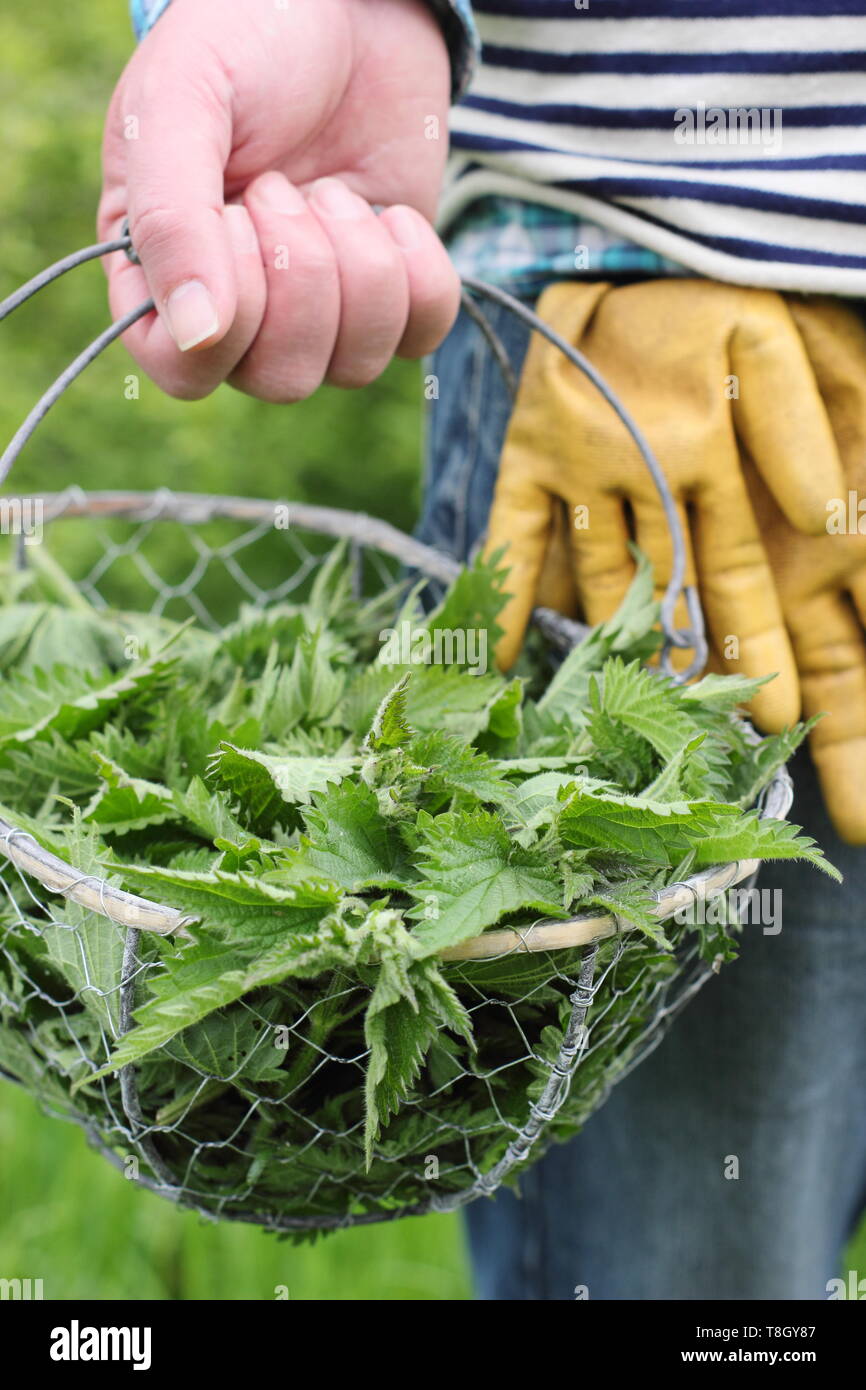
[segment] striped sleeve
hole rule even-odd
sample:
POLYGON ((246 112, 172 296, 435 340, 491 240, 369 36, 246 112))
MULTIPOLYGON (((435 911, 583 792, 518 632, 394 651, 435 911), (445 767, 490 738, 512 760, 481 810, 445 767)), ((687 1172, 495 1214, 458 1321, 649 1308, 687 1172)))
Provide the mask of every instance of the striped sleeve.
POLYGON ((866 295, 866 0, 586 0, 474 0, 474 14, 482 42, 482 59, 468 97, 452 114, 452 154, 440 225, 446 231, 475 201, 497 195, 562 209, 711 278, 775 288, 866 295))

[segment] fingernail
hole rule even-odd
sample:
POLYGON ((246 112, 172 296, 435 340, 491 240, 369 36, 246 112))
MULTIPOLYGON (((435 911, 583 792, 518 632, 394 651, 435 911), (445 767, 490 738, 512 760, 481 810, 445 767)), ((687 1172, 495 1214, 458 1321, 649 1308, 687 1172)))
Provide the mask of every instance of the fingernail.
POLYGON ((323 211, 332 216, 340 218, 353 219, 359 218, 365 209, 364 201, 350 190, 339 179, 325 178, 319 180, 313 185, 310 196, 323 211))
POLYGON ((406 207, 395 207, 389 212, 387 226, 392 238, 402 250, 412 250, 417 248, 420 239, 418 221, 419 215, 406 207))
POLYGON ((168 328, 179 350, 186 351, 196 346, 212 335, 219 328, 219 317, 215 302, 204 284, 196 280, 190 280, 177 287, 168 297, 165 307, 165 316, 168 328))
POLYGON ((287 179, 275 172, 264 175, 255 185, 255 196, 259 198, 268 206, 278 212, 293 215, 306 211, 307 206, 305 198, 287 179))
POLYGON ((244 207, 236 204, 230 204, 225 207, 224 214, 229 235, 233 245, 239 252, 248 254, 258 251, 259 245, 253 224, 249 214, 244 207))

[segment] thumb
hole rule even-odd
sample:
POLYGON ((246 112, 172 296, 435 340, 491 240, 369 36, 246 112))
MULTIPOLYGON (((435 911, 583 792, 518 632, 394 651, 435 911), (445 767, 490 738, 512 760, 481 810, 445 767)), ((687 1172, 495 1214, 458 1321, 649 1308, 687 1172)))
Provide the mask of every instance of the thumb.
POLYGON ((220 91, 219 75, 207 68, 214 61, 202 53, 200 68, 191 67, 191 57, 172 49, 161 54, 158 83, 150 76, 130 98, 123 119, 136 138, 127 138, 127 206, 131 239, 159 315, 177 348, 184 352, 218 343, 232 325, 237 306, 237 289, 232 251, 223 217, 225 166, 232 146, 232 119, 227 96, 220 91))

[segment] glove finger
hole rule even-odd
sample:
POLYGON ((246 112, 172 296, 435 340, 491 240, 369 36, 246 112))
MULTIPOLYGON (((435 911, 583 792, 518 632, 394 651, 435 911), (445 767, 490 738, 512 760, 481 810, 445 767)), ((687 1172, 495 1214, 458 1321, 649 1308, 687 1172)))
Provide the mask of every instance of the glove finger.
POLYGON ((565 505, 557 499, 554 504, 552 530, 539 581, 536 601, 538 605, 550 608, 569 617, 575 617, 578 612, 578 597, 574 579, 568 527, 568 514, 565 505))
POLYGON ((855 845, 866 845, 866 808, 864 804, 863 789, 866 782, 866 730, 861 736, 829 745, 817 745, 816 740, 817 727, 810 737, 810 745, 826 806, 837 832, 845 842, 855 845))
MULTIPOLYGON (((858 313, 839 301, 791 296, 786 300, 793 319, 803 339, 818 386, 831 423, 849 485, 862 486, 866 476, 866 374, 866 326, 858 313)), ((831 495, 845 496, 845 491, 831 495)))
MULTIPOLYGON (((634 516, 636 543, 649 560, 653 571, 656 599, 661 600, 672 575, 674 556, 673 538, 665 514, 654 497, 648 502, 632 500, 634 516)), ((690 533, 689 517, 684 503, 676 498, 675 503, 685 547, 685 565, 684 584, 695 585, 695 566, 690 533)), ((684 670, 693 659, 694 653, 691 648, 672 648, 670 656, 674 670, 684 670)), ((681 594, 674 608, 674 624, 681 631, 690 626, 686 599, 681 594)))
POLYGON ((784 514, 795 528, 807 534, 823 534, 827 522, 827 498, 843 496, 842 466, 830 420, 804 344, 784 300, 779 295, 751 293, 731 343, 730 359, 738 392, 731 404, 736 430, 784 514))
POLYGON ((824 593, 801 605, 788 617, 801 676, 804 711, 807 716, 826 713, 810 735, 811 748, 829 813, 841 837, 852 844, 866 843, 866 646, 861 626, 845 595, 824 593))
POLYGON ((502 563, 510 570, 504 588, 511 595, 498 620, 504 632, 496 646, 495 661, 500 670, 508 671, 520 653, 531 611, 536 601, 538 585, 553 526, 555 498, 533 483, 528 472, 503 467, 498 478, 483 555, 488 559, 503 550, 502 563))
POLYGON ((623 504, 619 497, 608 494, 597 494, 587 503, 584 498, 570 506, 572 521, 569 533, 575 585, 585 619, 591 625, 604 621, 614 613, 624 597, 635 574, 635 564, 629 549, 630 536, 623 504))
POLYGON ((797 721, 800 713, 800 693, 797 666, 773 575, 758 531, 752 507, 738 469, 720 470, 714 485, 697 495, 694 510, 694 540, 700 579, 700 591, 709 633, 727 672, 759 677, 774 674, 776 678, 761 689, 749 707, 752 719, 763 730, 775 733, 797 721))
POLYGON ((862 625, 866 628, 866 554, 864 554, 864 566, 859 572, 849 577, 847 582, 850 594, 862 625))

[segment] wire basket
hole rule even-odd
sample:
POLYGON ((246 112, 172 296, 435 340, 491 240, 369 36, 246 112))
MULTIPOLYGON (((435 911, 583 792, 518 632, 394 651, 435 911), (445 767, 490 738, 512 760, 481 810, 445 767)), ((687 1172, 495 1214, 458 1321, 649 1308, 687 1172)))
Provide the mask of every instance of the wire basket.
MULTIPOLYGON (((604 914, 489 931, 443 954, 445 975, 471 1016, 478 1050, 471 1059, 445 1043, 431 1052, 412 1092, 365 1159, 362 1095, 367 1053, 340 1046, 340 1028, 325 1027, 328 1010, 350 1018, 365 1006, 372 987, 362 974, 342 971, 230 1006, 239 1062, 234 1071, 217 1074, 194 1049, 172 1054, 170 1065, 184 1077, 172 1103, 160 1107, 136 1064, 73 1093, 74 1080, 106 1064, 158 964, 155 938, 182 940, 185 922, 179 913, 70 866, 15 823, 0 822, 0 1073, 31 1090, 47 1113, 79 1123, 91 1143, 129 1178, 204 1216, 256 1223, 278 1232, 301 1233, 456 1209, 514 1179, 550 1142, 577 1131, 616 1084, 658 1044, 673 1019, 711 975, 689 926, 670 922, 679 909, 753 878, 758 866, 751 860, 707 870, 658 894, 657 917, 668 922, 673 956, 604 914), (35 934, 48 961, 62 962, 66 990, 15 945, 22 932, 35 934)), ((93 563, 74 583, 93 605, 107 605, 118 564, 136 574, 136 609, 156 614, 186 610, 203 626, 217 628, 228 619, 224 596, 216 614, 206 596, 215 569, 244 603, 260 608, 298 595, 329 553, 321 538, 350 543, 358 591, 384 586, 405 566, 441 584, 455 577, 457 563, 373 518, 329 509, 254 499, 159 493, 90 493, 74 488, 43 497, 46 552, 68 527, 86 525, 93 563), (171 524, 187 544, 188 571, 170 584, 161 578, 147 548, 171 524), (279 585, 269 588, 255 577, 258 550, 280 545, 279 585), (275 509, 287 507, 291 525, 274 530, 275 509)), ((704 663, 699 607, 689 594, 692 630, 678 633, 670 620, 682 583, 682 538, 670 503, 677 564, 664 604, 665 660, 673 646, 693 645, 696 658, 679 680, 704 663)), ((534 619, 554 644, 567 648, 582 634, 577 624, 537 609, 534 619)), ((790 778, 782 770, 764 793, 762 814, 783 817, 793 799, 790 778)), ((115 244, 69 257, 0 307, 0 318, 42 283, 115 244)), ((61 389, 54 387, 36 407, 4 457, 7 468, 61 389)), ((602 383, 597 382, 639 442, 667 506, 671 496, 645 442, 602 383)), ((515 306, 537 329, 556 339, 524 306, 515 306)), ((501 347, 482 319, 480 325, 501 362, 501 347)), ((20 542, 16 562, 24 568, 33 558, 20 542)), ((569 345, 558 343, 583 370, 588 367, 569 345)), ((508 297, 473 283, 473 290, 504 301, 508 297)))

